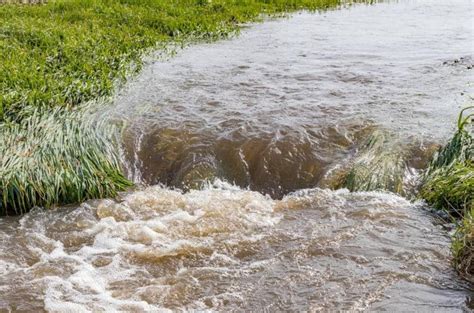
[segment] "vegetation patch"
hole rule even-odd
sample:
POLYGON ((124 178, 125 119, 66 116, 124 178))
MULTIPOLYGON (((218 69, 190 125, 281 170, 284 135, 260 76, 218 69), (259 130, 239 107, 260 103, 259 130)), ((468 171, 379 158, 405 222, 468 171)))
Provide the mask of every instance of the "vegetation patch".
POLYGON ((122 174, 118 158, 118 152, 114 145, 114 131, 110 125, 104 125, 100 122, 94 120, 92 113, 86 109, 70 111, 61 109, 47 110, 35 108, 19 123, 0 123, 0 137, 2 141, 0 148, 0 214, 23 214, 36 205, 48 208, 55 204, 75 203, 92 198, 101 198, 115 196, 117 191, 122 190, 132 185, 122 174))
POLYGON ((474 160, 474 139, 472 135, 472 118, 474 114, 463 114, 474 107, 468 107, 461 111, 459 118, 457 131, 449 143, 436 154, 425 175, 420 193, 421 197, 437 209, 447 212, 451 219, 456 225, 456 230, 454 234, 452 248, 454 256, 455 267, 464 278, 474 283, 474 160))
POLYGON ((399 143, 394 136, 390 136, 387 132, 380 131, 376 131, 369 136, 367 140, 361 148, 351 165, 351 169, 343 180, 342 187, 347 188, 352 191, 388 190, 396 193, 403 194, 404 190, 404 177, 406 169, 404 146, 399 143))

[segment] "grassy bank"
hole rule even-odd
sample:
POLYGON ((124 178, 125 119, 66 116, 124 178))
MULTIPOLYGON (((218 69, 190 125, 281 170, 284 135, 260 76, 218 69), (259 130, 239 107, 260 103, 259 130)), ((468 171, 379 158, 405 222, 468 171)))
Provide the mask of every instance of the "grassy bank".
POLYGON ((426 201, 437 209, 448 213, 452 222, 456 223, 456 230, 454 235, 452 248, 454 256, 455 267, 464 278, 474 283, 474 139, 471 131, 473 114, 467 114, 473 107, 468 107, 461 112, 458 122, 458 130, 448 144, 440 150, 433 160, 424 178, 420 194, 426 201))
POLYGON ((224 37, 236 31, 240 23, 255 21, 263 13, 271 14, 299 9, 308 9, 312 10, 330 7, 339 4, 336 0, 181 0, 56 0, 44 5, 0 5, 0 92, 0 120, 17 120, 24 115, 23 109, 28 106, 41 107, 70 107, 100 97, 110 95, 117 83, 124 80, 130 72, 140 70, 143 53, 149 48, 154 48, 157 44, 177 40, 187 40, 191 39, 210 40, 224 37))
POLYGON ((116 0, 52 0, 44 5, 0 5, 0 140, 3 144, 0 148, 0 214, 26 212, 35 205, 49 207, 53 205, 77 202, 90 198, 112 196, 131 184, 122 175, 110 134, 101 131, 102 126, 90 123, 91 116, 80 109, 82 104, 112 95, 115 89, 131 74, 140 70, 144 55, 151 50, 166 46, 170 42, 185 42, 223 38, 237 32, 241 23, 256 21, 264 14, 274 14, 302 9, 312 10, 329 8, 338 4, 338 0, 116 0))

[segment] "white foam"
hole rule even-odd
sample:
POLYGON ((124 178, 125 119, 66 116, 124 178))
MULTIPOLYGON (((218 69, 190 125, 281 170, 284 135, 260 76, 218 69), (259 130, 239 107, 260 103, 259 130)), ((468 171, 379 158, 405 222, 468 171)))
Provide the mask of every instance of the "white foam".
MULTIPOLYGON (((290 240, 304 240, 297 257, 305 257, 306 250, 343 250, 345 242, 354 240, 356 245, 358 236, 366 236, 367 232, 378 232, 377 219, 389 216, 399 221, 410 220, 403 215, 414 208, 412 203, 396 195, 377 192, 350 193, 346 190, 333 191, 320 189, 301 190, 285 197, 281 201, 271 199, 258 193, 223 184, 223 188, 212 184, 205 190, 183 193, 156 186, 125 195, 120 203, 108 200, 92 202, 77 209, 81 218, 88 221, 79 233, 88 239, 71 248, 49 236, 48 213, 38 219, 25 221, 23 227, 32 237, 28 249, 38 255, 39 261, 30 266, 24 265, 12 266, 3 261, 4 273, 30 278, 30 284, 43 292, 45 310, 53 312, 138 311, 149 312, 166 311, 165 303, 180 303, 180 309, 206 311, 210 307, 223 308, 227 302, 240 303, 244 300, 246 291, 239 284, 246 284, 245 277, 253 273, 265 273, 273 268, 281 270, 283 259, 278 255, 250 260, 246 259, 247 249, 252 255, 260 244, 271 245, 272 240, 278 240, 283 214, 305 210, 305 214, 313 214, 312 220, 298 222, 309 230, 292 237, 293 233, 285 233, 290 240), (213 279, 217 285, 225 281, 224 287, 207 286, 207 279, 213 279), (127 215, 115 215, 108 208, 118 208, 127 215), (238 254, 241 249, 244 255, 242 259, 238 254), (37 231, 31 234, 31 228, 37 231)), ((383 253, 367 261, 374 266, 383 267, 386 260, 383 253)), ((333 291, 336 297, 342 292, 340 288, 333 291)), ((315 270, 308 266, 308 274, 315 270)), ((293 247, 283 253, 293 252, 293 247)), ((49 217, 54 220, 54 213, 49 217)))
MULTIPOLYGON (((32 221, 37 229, 42 229, 36 236, 44 244, 54 248, 49 252, 41 248, 29 247, 41 256, 41 260, 33 268, 52 262, 60 264, 66 260, 73 261, 73 271, 70 275, 60 276, 48 276, 38 279, 35 283, 46 284, 45 297, 45 309, 54 312, 87 312, 100 310, 107 311, 127 310, 152 311, 166 310, 166 308, 140 300, 149 293, 158 290, 170 290, 164 285, 151 285, 138 288, 125 300, 115 296, 111 286, 115 283, 133 279, 138 274, 148 276, 139 265, 133 265, 126 259, 131 254, 146 261, 182 254, 191 254, 205 248, 211 249, 217 242, 223 240, 228 245, 235 245, 242 241, 257 241, 264 237, 259 232, 278 223, 282 216, 273 211, 274 201, 258 193, 245 190, 223 182, 214 182, 205 190, 192 192, 185 194, 157 186, 152 187, 126 195, 122 203, 116 203, 110 200, 102 200, 96 205, 87 204, 81 207, 84 212, 96 211, 99 219, 86 225, 83 234, 93 238, 92 244, 86 244, 74 251, 67 252, 61 242, 47 237, 45 227, 38 225, 39 221, 32 221), (99 267, 92 265, 93 260, 105 257, 105 263, 99 267), (224 237, 219 235, 225 233, 224 237)), ((222 253, 216 252, 210 257, 210 261, 236 265, 238 261, 222 253)), ((31 227, 30 222, 25 222, 24 228, 31 227)), ((209 267, 208 270, 216 271, 219 267, 209 267)), ((182 268, 178 273, 184 274, 186 269, 182 268)), ((223 267, 222 274, 229 270, 223 267)))

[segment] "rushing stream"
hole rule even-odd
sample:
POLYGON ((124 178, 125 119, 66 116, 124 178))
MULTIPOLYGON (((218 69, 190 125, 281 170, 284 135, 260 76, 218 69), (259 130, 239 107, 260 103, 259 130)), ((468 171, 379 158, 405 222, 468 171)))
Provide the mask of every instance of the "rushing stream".
POLYGON ((372 189, 363 183, 373 175, 387 178, 386 188, 406 194, 436 148, 452 134, 457 113, 472 92, 474 4, 470 1, 412 1, 408 0, 350 7, 317 14, 301 13, 245 28, 237 39, 192 46, 166 61, 150 61, 142 73, 122 90, 106 117, 124 124, 122 154, 128 175, 138 184, 151 185, 122 195, 119 199, 96 200, 51 211, 36 209, 20 218, 0 218, 0 311, 111 311, 204 310, 235 311, 383 311, 456 312, 469 309, 473 287, 458 279, 450 264, 449 235, 421 202, 413 202, 389 192, 354 192, 324 189, 341 187, 350 169, 365 169, 354 189, 372 189))

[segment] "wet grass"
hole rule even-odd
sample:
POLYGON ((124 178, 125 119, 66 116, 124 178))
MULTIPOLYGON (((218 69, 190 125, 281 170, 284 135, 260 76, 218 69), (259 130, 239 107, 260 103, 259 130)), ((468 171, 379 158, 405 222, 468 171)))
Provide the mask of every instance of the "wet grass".
POLYGON ((102 125, 94 120, 92 114, 85 109, 72 111, 57 109, 44 111, 35 107, 20 123, 0 123, 0 136, 3 140, 0 151, 0 214, 21 214, 36 206, 48 208, 56 204, 76 203, 91 198, 101 198, 115 196, 117 191, 122 190, 132 185, 122 174, 118 159, 118 153, 114 145, 114 131, 110 125, 102 125))
POLYGON ((259 20, 262 13, 275 14, 302 9, 316 10, 338 5, 339 0, 183 0, 179 1, 165 0, 56 0, 44 5, 0 5, 0 120, 16 121, 24 117, 23 108, 28 107, 72 107, 95 98, 111 95, 118 82, 122 82, 132 72, 138 71, 142 65, 143 54, 161 44, 178 41, 201 40, 213 40, 226 37, 236 32, 242 23, 259 20))
POLYGON ((403 194, 404 190, 404 177, 406 166, 404 159, 405 157, 403 146, 398 143, 394 137, 383 131, 376 131, 370 135, 365 143, 361 148, 352 164, 350 170, 344 179, 341 187, 347 188, 351 191, 361 191, 384 190, 391 191, 396 193, 403 194))
POLYGON ((433 159, 424 177, 420 195, 432 206, 447 213, 451 221, 456 224, 456 230, 454 234, 452 247, 455 266, 459 273, 468 280, 474 283, 474 160, 474 139, 472 133, 472 119, 474 114, 468 114, 474 107, 467 107, 460 113, 457 131, 448 144, 441 149, 433 159))

